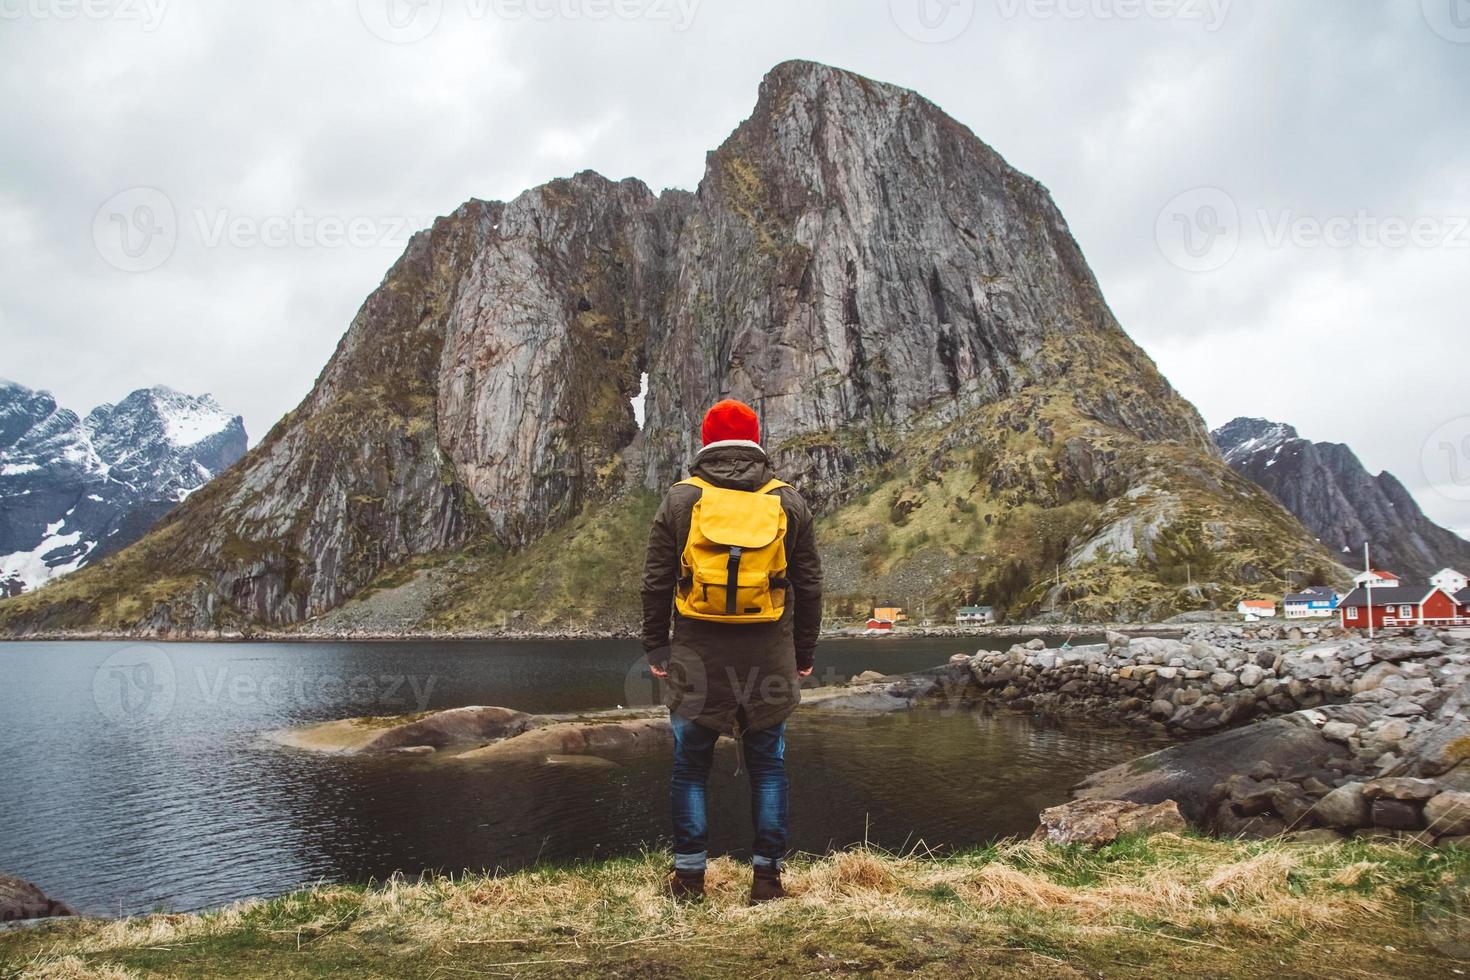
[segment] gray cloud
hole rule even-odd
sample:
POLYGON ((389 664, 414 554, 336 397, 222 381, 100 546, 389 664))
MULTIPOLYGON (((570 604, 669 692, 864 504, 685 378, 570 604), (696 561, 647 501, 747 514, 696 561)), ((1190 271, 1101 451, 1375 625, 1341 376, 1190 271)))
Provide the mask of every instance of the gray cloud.
POLYGON ((810 57, 920 90, 1053 191, 1123 324, 1214 425, 1245 413, 1293 422, 1309 437, 1351 443, 1369 466, 1396 472, 1439 522, 1470 529, 1470 503, 1436 429, 1470 413, 1463 382, 1470 233, 1456 246, 1451 225, 1470 216, 1470 46, 1449 17, 1457 0, 1370 4, 1312 0, 887 0, 792 3, 768 0, 448 0, 256 0, 0 0, 0 79, 11 96, 0 108, 0 372, 82 409, 152 382, 211 393, 244 416, 256 439, 306 392, 358 306, 401 250, 407 231, 471 197, 507 198, 535 183, 586 168, 663 187, 695 185, 705 156, 751 109, 760 75, 783 58, 810 57), (94 217, 107 199, 136 186, 160 190, 177 218, 177 244, 152 271, 124 272, 108 263, 94 242, 94 217), (1194 188, 1219 188, 1239 215, 1234 256, 1206 272, 1178 267, 1180 245, 1158 229, 1182 230, 1165 205, 1194 188), (1438 241, 1398 246, 1358 229, 1341 246, 1274 234, 1285 224, 1328 229, 1357 216, 1438 222, 1438 241), (372 31, 417 34, 435 20, 421 40, 393 44, 372 31))

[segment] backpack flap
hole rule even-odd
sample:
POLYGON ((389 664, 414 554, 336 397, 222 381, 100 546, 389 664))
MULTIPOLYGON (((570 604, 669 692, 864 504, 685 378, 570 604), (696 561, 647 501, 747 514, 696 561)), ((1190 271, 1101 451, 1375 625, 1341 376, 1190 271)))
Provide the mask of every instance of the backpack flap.
POLYGON ((782 530, 784 511, 779 497, 771 494, 758 494, 710 486, 696 504, 700 532, 712 543, 749 550, 768 546, 782 530))

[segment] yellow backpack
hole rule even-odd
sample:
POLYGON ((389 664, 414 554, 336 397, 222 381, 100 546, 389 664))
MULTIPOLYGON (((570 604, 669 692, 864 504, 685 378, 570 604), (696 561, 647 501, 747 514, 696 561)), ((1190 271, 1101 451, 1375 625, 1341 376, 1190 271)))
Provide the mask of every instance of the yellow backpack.
POLYGON ((730 623, 765 623, 780 620, 785 607, 787 518, 780 496, 771 491, 789 485, 774 479, 755 492, 721 488, 696 477, 681 482, 701 489, 702 495, 693 506, 688 537, 681 559, 681 572, 674 605, 681 615, 696 619, 730 623))

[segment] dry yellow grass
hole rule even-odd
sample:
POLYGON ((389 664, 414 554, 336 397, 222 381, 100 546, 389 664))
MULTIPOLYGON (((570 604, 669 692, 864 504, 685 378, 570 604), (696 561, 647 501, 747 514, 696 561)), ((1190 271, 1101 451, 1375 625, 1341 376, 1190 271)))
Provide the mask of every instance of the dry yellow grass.
POLYGON ((656 854, 576 867, 534 869, 510 875, 389 881, 378 887, 325 886, 270 901, 251 901, 203 915, 158 915, 122 921, 81 923, 38 935, 0 936, 0 962, 22 963, 18 975, 51 978, 231 974, 280 978, 342 970, 365 975, 402 976, 490 973, 574 975, 615 970, 720 976, 759 961, 767 973, 875 971, 944 973, 959 965, 1035 975, 1219 973, 1314 973, 1312 947, 1330 947, 1362 968, 1412 976, 1446 973, 1444 943, 1425 938, 1414 897, 1470 877, 1470 853, 1362 843, 1316 846, 1218 841, 1163 834, 1146 842, 1125 841, 1098 852, 1018 842, 953 857, 897 856, 863 849, 792 862, 785 874, 790 900, 748 908, 749 868, 726 857, 711 862, 706 903, 677 905, 665 896, 668 857, 656 854))

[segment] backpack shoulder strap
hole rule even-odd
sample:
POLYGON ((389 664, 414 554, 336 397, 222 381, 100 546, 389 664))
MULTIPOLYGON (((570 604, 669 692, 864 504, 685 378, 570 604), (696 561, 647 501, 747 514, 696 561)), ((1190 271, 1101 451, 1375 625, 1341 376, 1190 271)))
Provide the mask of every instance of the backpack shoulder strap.
POLYGON ((772 479, 759 490, 755 492, 763 494, 770 493, 781 488, 788 488, 792 485, 777 479, 772 479))

